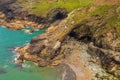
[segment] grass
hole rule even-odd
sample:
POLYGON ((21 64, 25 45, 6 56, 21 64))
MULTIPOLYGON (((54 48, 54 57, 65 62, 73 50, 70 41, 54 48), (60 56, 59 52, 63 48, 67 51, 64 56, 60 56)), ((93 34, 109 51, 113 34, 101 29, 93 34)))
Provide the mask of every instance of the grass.
POLYGON ((114 15, 112 11, 114 11, 119 7, 117 6, 107 5, 103 5, 101 6, 95 6, 96 8, 93 12, 89 12, 90 17, 92 15, 98 15, 102 17, 108 17, 106 16, 110 17, 107 21, 106 28, 107 26, 107 30, 112 29, 114 28, 112 27, 115 27, 117 31, 117 33, 120 37, 120 14, 118 19, 118 15, 120 12, 118 13, 114 13, 114 15), (113 15, 112 16, 112 14, 113 14, 113 15))
POLYGON ((114 26, 115 25, 117 32, 117 33, 120 38, 120 19, 119 19, 116 17, 115 17, 111 20, 110 24, 111 22, 114 26))
POLYGON ((96 10, 92 12, 88 13, 91 15, 96 15, 96 14, 100 16, 106 16, 107 15, 107 11, 115 9, 117 6, 105 5, 101 5, 103 6, 96 6, 96 10))
MULTIPOLYGON (((85 7, 89 5, 91 5, 89 4, 93 1, 91 0, 66 0, 62 1, 64 0, 59 0, 56 2, 55 2, 52 0, 53 1, 47 0, 40 0, 36 1, 34 0, 33 5, 34 6, 30 11, 30 13, 36 14, 41 16, 45 16, 51 9, 59 7, 64 8, 66 8, 68 11, 69 12, 79 7, 85 7)), ((22 4, 25 8, 29 7, 29 3, 24 0, 19 0, 17 1, 21 3, 19 4, 22 4)))
MULTIPOLYGON (((33 7, 34 8, 30 9, 30 13, 33 14, 35 14, 39 16, 43 16, 45 17, 46 15, 51 9, 59 7, 64 8, 65 8, 69 11, 67 12, 70 12, 75 9, 81 7, 85 8, 83 7, 94 6, 95 8, 95 10, 93 11, 91 11, 87 13, 85 13, 84 10, 82 10, 83 12, 79 11, 81 12, 76 12, 74 18, 73 16, 73 20, 74 20, 76 24, 80 22, 82 18, 90 17, 92 15, 96 15, 96 14, 102 17, 106 17, 107 14, 108 16, 108 11, 113 10, 115 10, 118 6, 107 5, 97 6, 92 5, 92 1, 94 0, 64 0, 66 2, 63 2, 63 0, 57 0, 59 1, 55 2, 53 0, 49 1, 51 0, 32 0, 34 1, 33 3, 33 7)), ((115 16, 114 16, 109 20, 108 20, 107 24, 108 28, 115 26, 114 27, 118 28, 117 29, 118 34, 120 34, 120 19, 119 19, 115 16), (113 26, 111 26, 112 24, 113 26)), ((17 1, 21 3, 19 4, 21 4, 27 9, 29 6, 30 5, 27 1, 23 0, 19 0, 17 1)))

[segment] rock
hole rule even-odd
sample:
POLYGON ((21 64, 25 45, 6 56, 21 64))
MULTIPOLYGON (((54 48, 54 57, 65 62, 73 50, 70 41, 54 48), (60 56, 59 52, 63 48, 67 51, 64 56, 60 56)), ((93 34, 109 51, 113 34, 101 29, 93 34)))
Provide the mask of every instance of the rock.
POLYGON ((22 64, 24 60, 24 56, 20 55, 22 56, 20 56, 17 58, 17 62, 20 64, 22 64))
POLYGON ((7 27, 7 28, 15 30, 20 29, 21 29, 25 28, 26 24, 27 26, 31 26, 37 29, 40 29, 48 27, 53 23, 57 21, 57 20, 61 20, 65 18, 66 16, 67 18, 67 13, 66 9, 60 8, 52 9, 48 14, 46 18, 39 16, 33 15, 35 14, 30 14, 26 11, 20 11, 20 10, 15 12, 13 8, 5 8, 4 11, 6 12, 1 11, 0 14, 0 18, 3 20, 0 20, 0 24, 7 27))
POLYGON ((69 30, 70 30, 75 27, 73 26, 74 24, 71 25, 71 23, 70 24, 71 26, 69 26, 69 28, 66 28, 62 25, 67 23, 67 20, 71 20, 73 18, 71 16, 66 18, 67 20, 61 22, 61 24, 48 28, 48 30, 46 31, 47 32, 41 35, 36 37, 36 38, 34 38, 31 40, 30 44, 27 49, 24 49, 26 47, 24 46, 18 49, 17 53, 18 52, 25 57, 24 59, 26 59, 26 60, 31 60, 31 61, 36 62, 38 63, 39 66, 44 66, 47 65, 51 63, 51 61, 59 54, 59 51, 61 46, 61 41, 63 41, 65 36, 68 34, 69 30), (34 58, 29 58, 27 57, 28 55, 32 57, 34 56, 38 57, 34 59, 34 58), (28 54, 25 54, 25 53, 28 53, 28 54), (71 29, 68 29, 71 28, 71 29), (27 55, 27 56, 26 55, 27 55), (39 60, 40 59, 40 60, 39 60), (38 60, 38 61, 37 60, 38 60))
POLYGON ((62 64, 57 67, 58 70, 62 69, 62 71, 64 71, 62 76, 62 80, 76 80, 76 76, 74 72, 70 67, 70 66, 66 64, 62 64))
POLYGON ((8 72, 4 69, 0 69, 0 74, 6 74, 8 72))
MULTIPOLYGON (((18 49, 18 51, 20 54, 20 55, 24 56, 24 60, 29 60, 34 62, 38 64, 38 66, 46 66, 52 64, 53 62, 53 66, 55 61, 59 62, 54 64, 57 65, 66 59, 65 58, 74 53, 79 53, 80 51, 80 46, 78 42, 82 41, 83 42, 87 44, 88 44, 88 53, 92 55, 93 61, 91 61, 97 65, 102 66, 103 70, 104 68, 106 72, 114 75, 117 77, 119 77, 119 73, 120 53, 120 38, 117 26, 112 23, 111 23, 108 21, 114 18, 118 18, 114 15, 119 15, 115 13, 113 9, 111 12, 111 10, 107 12, 108 14, 104 16, 97 15, 93 15, 89 16, 85 15, 86 14, 95 9, 85 8, 82 9, 82 8, 78 11, 78 9, 68 14, 67 18, 66 18, 56 25, 51 25, 51 27, 47 29, 45 33, 34 38, 33 38, 28 46, 24 46, 18 49), (79 13, 79 19, 75 21, 74 22, 74 18, 76 18, 76 13, 78 18, 78 16, 77 12, 80 12, 79 13), (76 40, 74 40, 70 37, 72 37, 76 40), (84 18, 83 19, 83 15, 84 13, 84 18), (92 44, 89 43, 93 42, 92 43, 92 44), (108 27, 109 24, 109 29, 108 27)), ((49 21, 54 21, 55 17, 59 11, 56 12, 50 18, 48 14, 48 17, 49 21)), ((75 59, 72 59, 71 62, 76 63, 77 63, 77 59, 79 61, 78 57, 80 56, 76 55, 75 54, 75 59)), ((67 76, 66 79, 69 79, 67 76)), ((95 70, 94 68, 91 69, 95 70)))
POLYGON ((37 23, 41 24, 39 23, 44 23, 45 21, 43 20, 45 19, 39 16, 37 16, 33 14, 28 14, 26 17, 27 20, 33 22, 37 23))
POLYGON ((110 73, 116 75, 118 78, 119 74, 119 72, 118 74, 119 70, 119 65, 120 59, 119 55, 120 57, 120 52, 115 51, 111 50, 107 49, 109 50, 101 48, 97 47, 96 47, 92 44, 89 45, 88 53, 90 53, 93 57, 97 58, 95 57, 98 57, 96 64, 97 63, 100 65, 110 73))
POLYGON ((116 10, 116 13, 120 13, 120 8, 119 6, 116 10))
POLYGON ((86 42, 92 42, 90 41, 94 42, 95 45, 102 48, 107 49, 111 49, 117 51, 119 51, 120 49, 120 45, 119 47, 120 42, 119 35, 116 33, 117 31, 116 27, 112 27, 112 25, 110 29, 108 29, 106 25, 110 23, 105 22, 110 19, 111 19, 111 17, 106 19, 103 18, 98 16, 97 17, 93 16, 95 17, 92 17, 89 19, 82 22, 78 25, 77 26, 70 34, 72 36, 80 40, 83 40, 84 42, 88 41, 86 42))
POLYGON ((54 22, 54 21, 63 19, 67 17, 67 13, 68 13, 66 9, 64 8, 54 8, 56 9, 52 9, 49 13, 48 11, 47 18, 48 22, 54 22))
POLYGON ((5 18, 5 14, 1 12, 0 13, 0 19, 1 19, 5 18))
POLYGON ((56 49, 60 48, 61 44, 61 42, 57 41, 54 47, 52 48, 56 49))

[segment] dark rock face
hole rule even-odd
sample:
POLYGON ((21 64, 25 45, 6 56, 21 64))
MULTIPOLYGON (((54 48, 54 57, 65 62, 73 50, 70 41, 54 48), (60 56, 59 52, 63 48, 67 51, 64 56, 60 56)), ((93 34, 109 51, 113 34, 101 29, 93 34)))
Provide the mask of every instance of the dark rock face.
POLYGON ((45 22, 44 18, 43 18, 39 16, 37 16, 33 14, 29 14, 26 16, 28 21, 30 21, 38 23, 44 23, 45 22))
MULTIPOLYGON (((73 18, 71 18, 71 16, 74 17, 73 13, 72 15, 71 13, 69 18, 69 16, 63 21, 61 21, 61 23, 55 26, 50 27, 45 33, 31 40, 30 45, 26 46, 28 47, 25 46, 18 51, 19 52, 25 57, 27 57, 26 60, 32 60, 33 62, 37 62, 39 66, 45 66, 51 63, 55 57, 59 55, 60 53, 64 54, 62 50, 61 51, 62 46, 66 45, 66 43, 64 43, 64 39, 69 35, 70 37, 74 37, 76 40, 81 41, 81 40, 87 43, 88 45, 91 41, 93 44, 93 46, 89 45, 89 48, 88 53, 92 54, 90 55, 96 58, 96 63, 97 63, 101 66, 108 72, 117 76, 119 76, 120 60, 120 37, 117 33, 117 31, 116 27, 113 26, 115 25, 111 25, 108 21, 116 15, 113 10, 112 16, 111 14, 109 14, 106 16, 102 17, 98 15, 94 15, 87 18, 82 19, 78 25, 76 25, 73 21, 73 24, 72 25, 73 18), (34 56, 32 55, 34 55, 38 56, 34 58, 30 58, 34 56), (108 25, 109 23, 110 27, 108 28, 107 24, 108 25), (28 56, 29 54, 29 58, 28 56)), ((56 18, 57 20, 62 19, 57 16, 60 12, 55 10, 55 13, 51 16, 48 15, 48 21, 53 22, 56 18)), ((69 49, 65 52, 68 52, 69 54, 69 49)), ((68 77, 65 79, 69 79, 68 77)), ((65 75, 68 76, 70 75, 65 75)))
POLYGON ((57 9, 52 9, 47 15, 47 19, 49 22, 53 22, 57 20, 60 20, 66 18, 68 13, 66 9, 64 8, 55 8, 57 9))
POLYGON ((60 70, 65 71, 63 73, 62 80, 76 80, 76 76, 74 72, 69 66, 70 65, 64 64, 59 64, 61 65, 57 66, 57 69, 60 70))
MULTIPOLYGON (((48 11, 47 17, 44 17, 38 16, 34 14, 29 14, 29 12, 26 8, 25 10, 24 7, 15 0, 4 0, 6 1, 1 1, 0 6, 0 12, 1 12, 5 15, 4 20, 5 21, 11 23, 12 21, 16 22, 14 21, 19 20, 21 22, 22 20, 25 21, 32 22, 36 24, 35 27, 45 28, 51 26, 49 25, 59 20, 61 20, 67 17, 67 10, 63 8, 58 8, 52 9, 49 13, 48 11)), ((21 23, 22 24, 25 24, 23 23, 25 22, 21 23)))
MULTIPOLYGON (((7 4, 7 6, 17 1, 15 0, 0 0, 0 6, 1 6, 5 7, 7 4)), ((2 7, 0 7, 1 10, 2 7)))
POLYGON ((107 49, 109 50, 101 48, 97 47, 96 48, 93 44, 89 44, 88 52, 92 55, 94 59, 96 59, 95 63, 96 63, 100 65, 109 73, 114 75, 118 77, 120 76, 119 74, 120 70, 119 71, 120 65, 120 52, 115 51, 111 50, 107 49))
POLYGON ((76 28, 69 34, 79 40, 87 41, 89 42, 93 42, 95 46, 97 46, 101 48, 115 50, 115 51, 119 51, 120 50, 120 46, 119 43, 120 45, 120 40, 119 35, 115 32, 117 32, 117 29, 114 27, 112 27, 108 29, 107 24, 108 24, 107 21, 108 20, 112 17, 105 19, 107 18, 103 18, 98 16, 94 16, 89 19, 83 21, 83 22, 76 26, 76 28))
MULTIPOLYGON (((14 17, 19 14, 16 13, 20 13, 21 12, 23 7, 19 4, 15 1, 17 0, 6 0, 4 1, 2 0, 0 4, 0 11, 4 13, 5 14, 7 19, 11 19, 9 20, 16 18, 14 17), (13 5, 14 3, 14 7, 13 5)), ((19 15, 19 16, 20 16, 21 15, 19 15)))
POLYGON ((96 62, 97 63, 103 67, 105 69, 112 74, 117 75, 115 76, 120 76, 119 74, 118 74, 120 70, 119 71, 120 65, 119 67, 120 63, 120 37, 117 33, 117 31, 116 27, 111 26, 111 28, 107 28, 109 27, 106 25, 111 24, 106 22, 113 16, 110 16, 106 18, 106 17, 104 18, 97 15, 98 16, 94 15, 96 16, 93 16, 89 19, 85 20, 81 23, 74 29, 73 30, 70 34, 70 35, 74 37, 78 40, 81 40, 88 43, 91 42, 92 42, 92 45, 89 45, 88 53, 90 53, 93 57, 97 59, 96 62))
POLYGON ((53 42, 49 42, 49 40, 47 40, 47 36, 43 34, 43 35, 37 37, 32 40, 30 46, 28 50, 30 54, 33 54, 31 55, 36 54, 40 56, 40 57, 47 60, 51 60, 53 58, 57 55, 57 51, 59 51, 60 46, 60 42, 58 41, 53 42), (54 47, 57 46, 56 48, 54 47), (40 44, 42 45, 39 45, 40 44))
MULTIPOLYGON (((28 56, 37 55, 35 56, 39 57, 40 60, 38 62, 37 58, 36 60, 33 60, 33 58, 27 57, 27 60, 32 60, 34 62, 38 63, 39 66, 45 66, 51 63, 53 59, 57 56, 58 56, 61 46, 61 43, 66 35, 67 35, 70 29, 69 28, 65 29, 66 28, 62 25, 66 25, 67 23, 67 21, 61 21, 61 23, 55 26, 51 27, 46 30, 46 33, 43 34, 36 37, 31 40, 30 45, 28 45, 28 47, 25 46, 21 48, 19 48, 17 52, 21 53, 25 58, 27 54, 27 56, 30 55, 28 56), (23 48, 27 47, 26 48, 26 49, 23 48), (25 50, 22 50, 23 49, 25 50)), ((69 27, 73 28, 75 26, 73 26, 74 24, 70 25, 69 27)), ((71 17, 68 17, 65 19, 70 20, 71 20, 71 17)))

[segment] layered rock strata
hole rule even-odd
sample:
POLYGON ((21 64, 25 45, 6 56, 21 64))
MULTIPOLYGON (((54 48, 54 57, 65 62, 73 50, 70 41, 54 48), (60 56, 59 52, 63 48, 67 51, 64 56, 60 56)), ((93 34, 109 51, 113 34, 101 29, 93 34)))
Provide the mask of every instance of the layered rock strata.
MULTIPOLYGON (((98 15, 94 15, 90 16, 86 15, 83 14, 86 14, 94 10, 95 8, 91 10, 91 8, 80 8, 82 9, 77 9, 70 13, 69 14, 67 18, 61 21, 58 25, 54 25, 47 29, 47 30, 44 34, 40 35, 33 39, 31 41, 29 45, 21 47, 16 51, 19 52, 23 60, 29 60, 34 62, 38 64, 39 66, 56 65, 63 62, 66 56, 65 56, 66 54, 68 58, 70 55, 71 51, 77 50, 75 48, 71 49, 64 46, 68 46, 67 45, 66 41, 70 41, 70 38, 66 39, 66 38, 69 34, 69 37, 73 37, 78 41, 82 41, 88 44, 88 49, 85 51, 88 51, 93 59, 93 62, 100 66, 104 69, 109 73, 114 75, 117 77, 119 77, 119 66, 120 42, 120 37, 116 27, 114 27, 112 23, 107 22, 113 18, 117 18, 116 15, 119 16, 117 12, 116 14, 116 11, 113 11, 106 16, 102 17, 98 15), (81 12, 80 15, 85 17, 80 17, 79 15, 79 21, 75 22, 74 17, 75 19, 75 14, 77 14, 77 12, 81 12), (108 25, 110 25, 109 29, 108 26, 108 25), (92 46, 91 44, 92 41, 92 46), (68 51, 65 51, 66 50, 68 51)), ((72 46, 76 47, 76 45, 74 43, 72 46)), ((21 60, 20 57, 18 60, 21 60)), ((78 47, 77 47, 78 49, 80 48, 78 47)), ((74 54, 76 53, 71 53, 74 54)), ((73 64, 76 62, 72 63, 73 64)), ((23 61, 19 61, 21 62, 23 61)), ((72 62, 71 60, 70 62, 72 62)))

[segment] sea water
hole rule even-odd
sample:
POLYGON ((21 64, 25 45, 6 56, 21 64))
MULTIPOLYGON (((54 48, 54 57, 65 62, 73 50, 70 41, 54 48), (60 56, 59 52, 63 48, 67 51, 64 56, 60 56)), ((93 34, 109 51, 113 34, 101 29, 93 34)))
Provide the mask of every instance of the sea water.
POLYGON ((55 68, 47 67, 41 67, 43 68, 35 66, 32 62, 27 62, 23 63, 23 66, 22 67, 20 66, 16 63, 15 63, 14 59, 17 54, 17 53, 12 52, 12 49, 16 47, 24 45, 30 42, 30 40, 34 37, 43 33, 44 33, 45 30, 38 30, 34 32, 31 34, 25 33, 25 30, 10 30, 1 26, 0 27, 0 80, 61 80, 60 75, 61 74, 58 74, 55 68))

